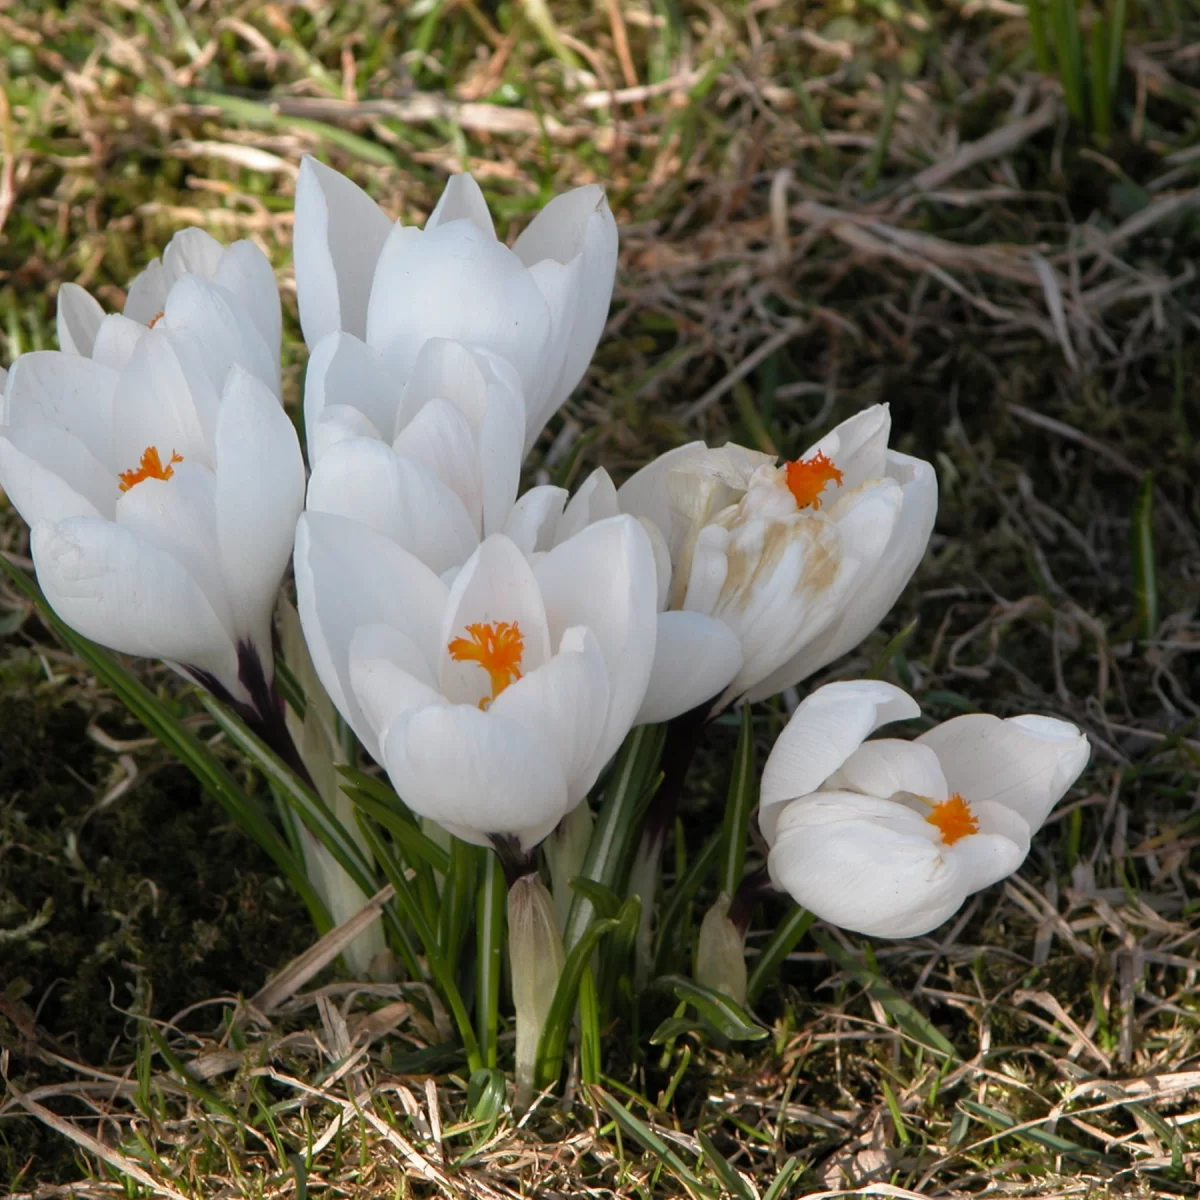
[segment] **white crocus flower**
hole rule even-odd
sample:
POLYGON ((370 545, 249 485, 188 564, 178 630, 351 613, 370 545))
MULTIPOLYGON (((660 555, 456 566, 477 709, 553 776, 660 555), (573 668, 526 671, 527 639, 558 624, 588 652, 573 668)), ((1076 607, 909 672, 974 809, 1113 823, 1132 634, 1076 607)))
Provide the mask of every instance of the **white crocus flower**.
POLYGON ((270 719, 277 718, 268 692, 273 673, 271 617, 305 492, 303 463, 295 430, 257 362, 242 363, 243 341, 221 289, 188 275, 173 286, 162 318, 139 336, 122 371, 113 370, 95 359, 61 352, 35 352, 18 357, 7 382, 0 433, 0 483, 32 530, 32 556, 45 597, 60 617, 81 634, 119 652, 165 659, 217 694, 270 719))
MULTIPOLYGON (((166 314, 168 298, 177 282, 189 276, 212 286, 208 294, 220 312, 190 314, 189 322, 228 324, 240 343, 238 359, 278 390, 281 337, 281 309, 277 284, 269 260, 258 247, 246 239, 225 247, 201 228, 187 228, 173 236, 160 259, 155 259, 131 282, 122 314, 106 314, 101 304, 83 288, 73 283, 62 284, 57 297, 57 332, 61 351, 90 358, 118 370, 126 364, 134 346, 148 327, 156 327, 166 314), (227 322, 224 309, 234 313, 234 321, 227 322)), ((171 323, 177 330, 188 327, 176 312, 171 323)))
POLYGON ((392 222, 356 184, 311 157, 303 160, 296 190, 294 252, 301 323, 310 349, 337 331, 365 343, 381 359, 394 394, 413 372, 421 348, 429 338, 446 338, 493 352, 513 364, 521 381, 526 408, 525 450, 581 379, 604 328, 613 287, 617 257, 617 230, 601 187, 590 184, 555 198, 536 216, 510 249, 498 240, 481 190, 470 174, 452 177, 422 230, 392 222))
POLYGON ((430 339, 421 349, 403 388, 386 387, 375 371, 372 351, 346 334, 334 333, 320 342, 308 366, 305 403, 312 472, 306 506, 358 520, 388 537, 439 573, 464 564, 485 536, 502 530, 517 493, 524 436, 524 411, 519 380, 510 364, 492 354, 443 339, 430 339))
POLYGON ((412 809, 466 839, 503 850, 515 839, 524 853, 551 831, 584 796, 633 723, 648 683, 655 638, 655 564, 648 537, 637 522, 621 516, 591 526, 532 564, 511 540, 499 534, 486 538, 448 586, 431 569, 389 539, 357 521, 310 510, 298 522, 295 563, 300 616, 316 669, 334 703, 412 809))
POLYGON ((1089 741, 1073 724, 1044 716, 1022 715, 1004 720, 980 713, 953 718, 913 740, 864 740, 882 725, 918 716, 919 705, 900 689, 881 681, 849 681, 820 687, 799 706, 772 750, 762 775, 760 826, 770 849, 768 867, 772 881, 820 918, 854 931, 884 937, 912 937, 929 932, 955 913, 969 895, 1012 874, 1025 861, 1031 838, 1088 763, 1089 741))

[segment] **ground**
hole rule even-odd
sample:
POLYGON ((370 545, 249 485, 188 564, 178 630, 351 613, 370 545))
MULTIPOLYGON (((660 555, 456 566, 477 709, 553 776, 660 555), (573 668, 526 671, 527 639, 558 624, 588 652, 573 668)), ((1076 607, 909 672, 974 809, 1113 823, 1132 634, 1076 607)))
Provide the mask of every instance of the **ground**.
MULTIPOLYGON (((648 1049, 644 1035, 665 1013, 648 1001, 644 1029, 609 1031, 606 1096, 547 1096, 519 1123, 428 1049, 439 1033, 394 987, 351 988, 333 967, 257 1021, 234 1007, 313 941, 303 910, 259 853, 49 632, 14 589, 0 591, 0 1059, 0 1182, 20 1194, 595 1196, 840 1195, 1193 1195, 1200 1161, 1200 961, 1196 941, 1200 689, 1197 292, 1200 17, 1193 2, 1131 5, 1110 129, 1037 68, 1023 5, 1001 0, 942 3, 646 0, 288 3, 0 3, 0 362, 53 343, 54 290, 73 279, 118 308, 128 279, 184 224, 257 241, 273 258, 285 296, 287 395, 298 398, 303 371, 290 262, 291 196, 300 155, 315 152, 359 180, 397 217, 423 220, 449 171, 473 170, 510 238, 546 198, 575 183, 603 182, 623 234, 613 318, 590 373, 535 454, 533 466, 572 482, 601 462, 617 476, 690 437, 795 454, 837 420, 871 402, 890 402, 899 447, 936 463, 942 496, 936 535, 915 581, 882 629, 831 675, 879 672, 911 689, 934 720, 964 711, 1057 713, 1087 729, 1092 765, 1046 827, 1018 876, 977 896, 949 926, 915 942, 875 943, 817 926, 758 1005, 774 1036, 751 1049, 685 1037, 648 1049)), ((735 731, 718 728, 690 778, 689 848, 718 823, 735 731)), ((214 731, 170 675, 145 668, 144 677, 206 737, 214 731)), ((26 530, 4 509, 0 548, 28 566, 26 530)), ((752 949, 788 910, 773 901, 756 913, 752 949)), ((755 716, 761 759, 782 718, 766 707, 755 716)))

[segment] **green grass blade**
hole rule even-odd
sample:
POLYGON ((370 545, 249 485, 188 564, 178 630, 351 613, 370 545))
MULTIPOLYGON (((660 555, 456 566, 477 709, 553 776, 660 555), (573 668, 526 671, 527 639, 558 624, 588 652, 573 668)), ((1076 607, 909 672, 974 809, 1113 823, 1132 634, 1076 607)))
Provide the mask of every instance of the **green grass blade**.
POLYGON ((755 961, 747 980, 747 1003, 753 1005, 757 1002, 766 986, 775 975, 786 958, 809 930, 815 919, 814 914, 797 906, 791 910, 783 922, 774 932, 755 961))
POLYGON ((793 1176, 797 1174, 800 1166, 799 1161, 796 1157, 792 1157, 783 1165, 771 1186, 763 1196, 761 1200, 785 1200, 786 1191, 792 1180, 793 1176))
POLYGON ((696 1135, 704 1152, 704 1156, 721 1181, 724 1191, 740 1200, 757 1200, 746 1182, 719 1151, 713 1142, 703 1131, 698 1129, 696 1135))
POLYGON ((1089 58, 1088 71, 1090 104, 1093 136, 1102 144, 1107 142, 1111 133, 1111 98, 1109 86, 1109 31, 1105 21, 1098 19, 1092 23, 1089 33, 1089 58))
POLYGON ((451 866, 443 887, 439 917, 439 942, 443 958, 452 970, 456 968, 461 956, 463 942, 471 914, 476 910, 476 887, 480 855, 484 853, 493 854, 456 838, 451 838, 451 866))
POLYGON ((735 896, 743 877, 749 818, 756 801, 755 750, 752 710, 750 704, 743 704, 741 714, 741 723, 727 799, 723 828, 719 888, 730 896, 735 896))
POLYGON ((1135 595, 1140 636, 1147 642, 1157 636, 1160 621, 1159 606, 1159 594, 1153 528, 1154 492, 1153 473, 1146 471, 1134 509, 1132 527, 1132 551, 1135 595))
POLYGON ((717 831, 709 840, 688 869, 686 875, 678 881, 661 913, 657 928, 657 943, 655 963, 655 971, 660 974, 666 971, 671 955, 680 948, 675 930, 683 919, 686 908, 719 858, 722 850, 722 831, 717 831))
POLYGON ((602 1064, 602 1042, 599 1001, 594 974, 589 964, 585 969, 580 980, 579 995, 580 1061, 580 1074, 582 1083, 586 1085, 600 1083, 602 1064))
POLYGON ((1106 71, 1107 88, 1111 101, 1115 101, 1119 86, 1120 72, 1124 62, 1125 52, 1125 39, 1127 19, 1127 0, 1113 0, 1111 15, 1108 22, 1109 31, 1108 38, 1108 59, 1106 71))
POLYGON ((411 865, 417 869, 431 869, 444 876, 450 869, 450 857, 443 848, 437 845, 408 817, 398 812, 395 804, 384 804, 356 787, 350 786, 343 789, 359 810, 388 830, 411 865))
POLYGON ((306 905, 319 932, 326 933, 333 923, 320 897, 309 882, 302 860, 296 856, 262 806, 240 788, 230 773, 150 690, 131 674, 112 653, 82 637, 58 618, 45 600, 35 581, 1 555, 0 566, 15 586, 37 606, 43 618, 73 654, 80 658, 146 728, 192 772, 204 789, 218 801, 231 819, 271 857, 306 905))
POLYGON ((1035 61, 1038 71, 1045 75, 1053 74, 1053 65, 1047 36, 1046 23, 1043 0, 1025 0, 1027 9, 1035 61))
POLYGON ((1069 112, 1076 121, 1083 124, 1085 116, 1082 42, 1078 17, 1077 0, 1049 0, 1050 19, 1053 30, 1060 78, 1069 112))
POLYGON ((477 900, 476 1014, 480 1052, 487 1066, 492 1069, 497 1065, 500 985, 505 941, 506 888, 502 869, 495 852, 487 852, 484 864, 483 877, 477 900))
POLYGON ((681 975, 662 976, 654 981, 653 989, 670 991, 678 1000, 688 1003, 707 1021, 730 1041, 749 1042, 760 1041, 769 1037, 769 1031, 741 1006, 724 994, 681 975))

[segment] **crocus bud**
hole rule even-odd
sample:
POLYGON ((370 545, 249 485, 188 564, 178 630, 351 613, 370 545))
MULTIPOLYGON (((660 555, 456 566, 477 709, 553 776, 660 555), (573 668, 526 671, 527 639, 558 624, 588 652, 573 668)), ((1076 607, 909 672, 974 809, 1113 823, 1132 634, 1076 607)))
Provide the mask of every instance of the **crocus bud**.
POLYGON ((698 983, 723 993, 739 1004, 745 1004, 747 988, 747 977, 743 935, 729 918, 731 899, 728 893, 722 891, 713 906, 705 913, 700 929, 695 968, 695 978, 698 983))
POLYGON ((537 875, 531 874, 518 879, 512 886, 508 896, 508 939, 516 1028, 516 1059, 517 1105, 524 1108, 532 1097, 535 1080, 537 1046, 564 966, 564 950, 551 896, 537 875))

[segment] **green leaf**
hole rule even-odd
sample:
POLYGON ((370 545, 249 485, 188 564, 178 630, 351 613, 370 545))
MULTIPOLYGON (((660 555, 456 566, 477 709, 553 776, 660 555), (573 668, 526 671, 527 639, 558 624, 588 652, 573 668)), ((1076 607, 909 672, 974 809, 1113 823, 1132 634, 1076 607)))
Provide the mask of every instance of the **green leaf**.
POLYGON ((770 1037, 770 1031, 743 1008, 727 996, 681 975, 668 975, 657 978, 651 986, 656 990, 669 991, 679 1000, 689 1004, 724 1037, 731 1041, 760 1041, 770 1037))
POLYGON ((750 1004, 756 1004, 765 987, 777 973, 781 965, 808 931, 815 919, 813 914, 802 908, 797 907, 792 909, 770 938, 755 961, 747 982, 747 999, 750 1004))
POLYGON ((686 908, 719 858, 722 847, 722 831, 717 831, 711 837, 682 878, 671 891, 657 923, 655 965, 655 973, 665 973, 672 954, 677 950, 681 939, 675 932, 682 919, 686 908))
POLYGON ((909 1037, 937 1054, 957 1060, 958 1055, 953 1045, 937 1027, 876 972, 845 950, 831 938, 815 930, 812 936, 824 953, 858 982, 896 1021, 901 1030, 909 1037))
POLYGON ((721 864, 719 876, 719 889, 732 897, 736 895, 743 875, 750 814, 756 802, 755 751, 752 706, 744 703, 741 710, 741 723, 729 787, 723 827, 721 864))
POLYGON ((598 1083, 601 1077, 602 1057, 602 1042, 599 1012, 599 1002, 594 974, 589 964, 581 976, 579 991, 580 1069, 581 1080, 585 1085, 598 1083))
POLYGON ((594 880, 583 877, 575 877, 569 882, 572 892, 587 899, 602 919, 616 918, 622 904, 620 897, 610 888, 594 880))
POLYGON ((383 804, 373 797, 353 786, 348 786, 343 790, 359 810, 377 822, 389 832, 410 864, 430 868, 444 876, 450 871, 450 857, 444 849, 435 843, 409 818, 400 814, 393 805, 383 804))
POLYGON ((762 1200, 785 1200, 786 1190, 791 1182, 794 1175, 798 1173, 800 1165, 798 1158, 794 1156, 787 1160, 779 1172, 768 1191, 763 1195, 762 1200))
POLYGON ((478 891, 477 908, 476 1012, 480 1051, 489 1069, 497 1064, 499 1016, 499 1000, 505 938, 506 906, 506 888, 502 869, 496 853, 489 851, 486 856, 482 882, 478 891))
POLYGON ((705 1157, 721 1180, 725 1190, 741 1200, 756 1200, 755 1196, 746 1182, 718 1150, 710 1138, 701 1130, 697 1129, 696 1136, 703 1150, 705 1157))

